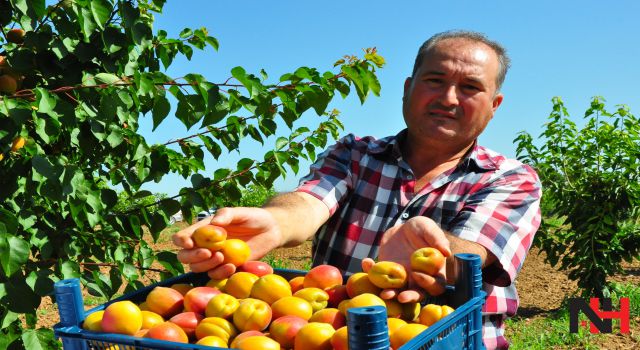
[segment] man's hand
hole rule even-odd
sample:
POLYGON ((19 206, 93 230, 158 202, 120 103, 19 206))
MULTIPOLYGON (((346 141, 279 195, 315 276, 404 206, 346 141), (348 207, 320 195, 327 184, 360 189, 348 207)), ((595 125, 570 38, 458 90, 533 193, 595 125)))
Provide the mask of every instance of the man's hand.
POLYGON ((173 243, 182 249, 178 253, 178 259, 185 264, 189 264, 191 271, 196 272, 208 271, 209 277, 217 279, 223 279, 234 273, 236 269, 233 264, 221 264, 224 258, 221 252, 213 253, 209 250, 204 248, 196 248, 191 237, 195 229, 210 224, 225 228, 228 234, 227 238, 235 238, 245 240, 251 249, 250 261, 261 258, 273 249, 280 246, 282 239, 278 224, 270 212, 261 208, 253 208, 239 207, 237 208, 223 208, 218 210, 213 218, 203 220, 176 233, 172 237, 173 243))
MULTIPOLYGON (((432 295, 438 295, 444 293, 446 282, 446 265, 434 276, 411 271, 410 260, 411 254, 419 248, 428 247, 433 247, 442 252, 446 258, 452 255, 449 242, 443 230, 432 220, 426 217, 419 216, 407 220, 404 224, 395 226, 386 231, 382 237, 378 257, 379 261, 392 261, 402 264, 409 273, 410 278, 409 289, 404 291, 385 290, 383 294, 384 298, 391 298, 397 295, 398 301, 402 303, 420 301, 425 297, 420 288, 432 295)), ((370 268, 370 262, 366 258, 363 262, 363 270, 370 268)))

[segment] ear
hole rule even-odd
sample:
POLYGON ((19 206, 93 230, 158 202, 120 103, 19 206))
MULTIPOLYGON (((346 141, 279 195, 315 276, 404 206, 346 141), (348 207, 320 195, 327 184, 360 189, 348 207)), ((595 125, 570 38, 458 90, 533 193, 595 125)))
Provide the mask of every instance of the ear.
POLYGON ((492 110, 495 114, 495 112, 501 104, 503 100, 504 96, 503 94, 499 93, 494 96, 492 103, 492 110))
POLYGON ((404 84, 404 88, 403 99, 405 99, 407 95, 408 95, 411 88, 412 81, 412 77, 407 77, 404 84))

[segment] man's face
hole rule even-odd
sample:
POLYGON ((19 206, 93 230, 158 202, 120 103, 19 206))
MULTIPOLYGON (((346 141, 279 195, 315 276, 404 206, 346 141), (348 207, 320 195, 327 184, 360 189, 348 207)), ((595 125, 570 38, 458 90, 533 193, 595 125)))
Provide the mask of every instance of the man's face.
POLYGON ((484 129, 503 99, 502 94, 496 94, 496 79, 499 67, 497 56, 491 48, 483 44, 463 39, 447 39, 437 44, 431 51, 425 54, 421 65, 412 77, 406 80, 404 90, 403 114, 411 139, 415 141, 424 140, 429 144, 441 144, 446 147, 465 147, 471 144, 484 129))

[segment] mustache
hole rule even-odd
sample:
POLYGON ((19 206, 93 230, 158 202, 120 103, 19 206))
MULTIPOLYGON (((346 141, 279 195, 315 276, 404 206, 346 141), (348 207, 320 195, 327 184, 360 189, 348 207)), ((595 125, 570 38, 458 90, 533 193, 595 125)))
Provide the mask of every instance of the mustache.
POLYGON ((449 114, 453 116, 457 116, 459 112, 460 112, 459 107, 453 106, 455 107, 447 107, 440 104, 435 104, 428 107, 427 110, 430 113, 434 113, 449 114))

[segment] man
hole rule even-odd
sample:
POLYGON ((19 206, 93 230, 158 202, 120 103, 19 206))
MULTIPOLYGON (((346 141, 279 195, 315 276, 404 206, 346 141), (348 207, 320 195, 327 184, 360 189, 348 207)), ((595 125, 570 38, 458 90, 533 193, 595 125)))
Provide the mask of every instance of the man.
MULTIPOLYGON (((218 211, 211 223, 226 227, 230 235, 246 240, 252 249, 252 258, 259 258, 274 248, 297 245, 315 235, 313 247, 313 264, 332 264, 347 272, 354 272, 370 266, 373 258, 400 262, 407 266, 410 253, 423 246, 436 247, 449 257, 462 252, 479 254, 483 262, 484 290, 488 293, 484 313, 483 339, 487 348, 508 348, 503 325, 504 318, 515 314, 518 302, 514 281, 527 253, 540 221, 539 204, 541 189, 537 175, 531 168, 478 145, 476 141, 504 99, 499 90, 508 69, 509 61, 503 48, 480 34, 471 32, 444 32, 436 35, 423 44, 416 58, 412 76, 406 79, 404 87, 403 113, 407 128, 396 135, 378 140, 348 135, 323 153, 296 190, 276 197, 262 208, 225 208, 218 211)), ((183 249, 178 254, 180 261, 190 264, 192 271, 208 271, 213 278, 232 274, 235 267, 221 264, 221 254, 194 248, 190 236, 194 228, 210 223, 207 219, 177 233, 173 241, 183 249)), ((444 279, 453 280, 451 269, 443 269, 437 278, 411 272, 413 284, 435 296, 443 291, 444 279)), ((405 291, 397 297, 402 302, 414 301, 422 296, 414 291, 405 291)))

